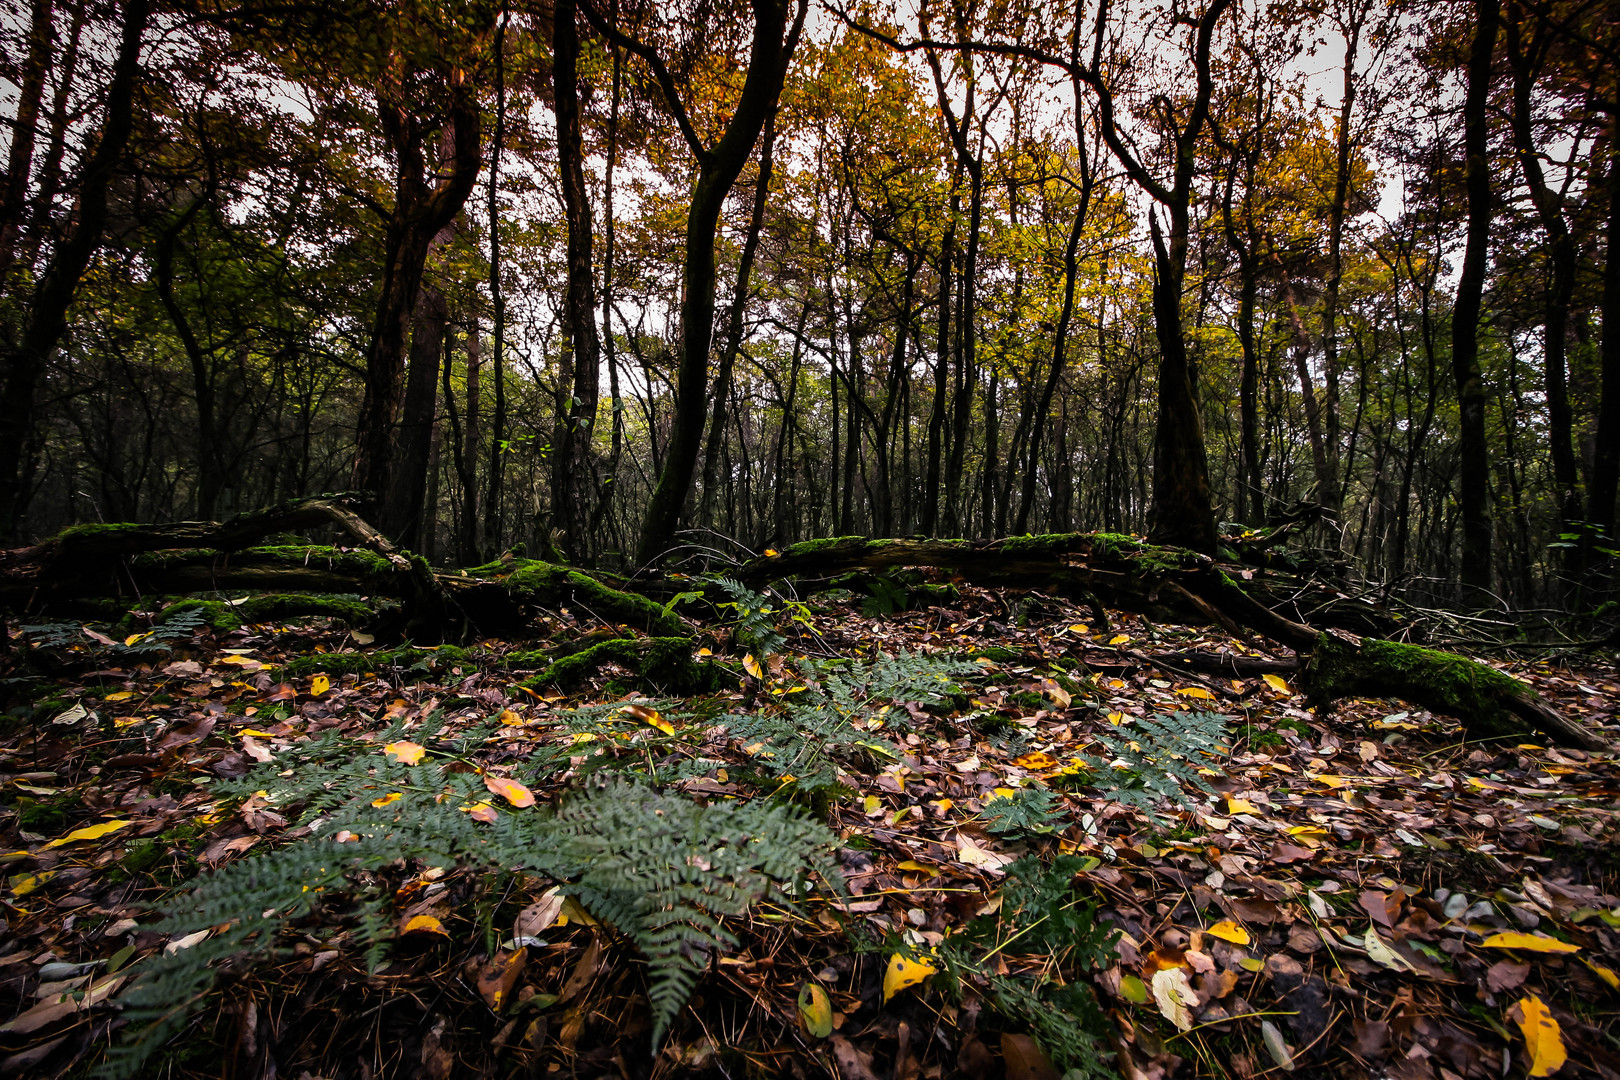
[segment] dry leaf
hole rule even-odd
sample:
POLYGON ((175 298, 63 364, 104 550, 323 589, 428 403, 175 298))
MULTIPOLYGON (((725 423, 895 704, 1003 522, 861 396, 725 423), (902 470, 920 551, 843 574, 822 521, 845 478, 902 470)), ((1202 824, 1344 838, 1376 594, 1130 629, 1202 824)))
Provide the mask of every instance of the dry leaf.
POLYGON ((1417 972, 1415 967, 1380 938, 1375 927, 1370 924, 1363 940, 1363 946, 1369 958, 1375 962, 1391 970, 1417 972))
POLYGON ((310 691, 313 696, 319 696, 328 692, 331 685, 330 678, 325 675, 315 675, 311 681, 311 689, 310 691))
POLYGON ((505 1002, 509 1000, 514 985, 523 972, 527 961, 527 949, 521 946, 514 952, 498 951, 494 958, 485 963, 479 973, 477 984, 478 991, 492 1010, 499 1012, 505 1002))
POLYGON ((964 864, 999 872, 1004 867, 1014 861, 1013 857, 1003 855, 977 846, 962 833, 957 835, 958 849, 958 860, 964 864))
POLYGON ((807 982, 800 991, 797 1002, 800 1017, 807 1033, 815 1038, 827 1038, 833 1031, 833 1007, 829 996, 824 988, 815 982, 807 982))
POLYGON ((401 931, 402 934, 426 933, 439 935, 448 939, 449 935, 438 918, 426 914, 414 916, 406 922, 401 931))
POLYGON ((764 674, 759 663, 751 653, 745 655, 742 662, 745 669, 751 676, 760 681, 764 681, 764 674))
POLYGON ((128 819, 106 822, 76 830, 60 838, 50 841, 45 847, 55 848, 82 841, 92 841, 133 824, 128 819))
POLYGON ((1518 932, 1500 932, 1485 938, 1482 944, 1486 947, 1514 949, 1548 953, 1571 953, 1579 951, 1579 946, 1543 935, 1518 932))
POLYGON ((421 760, 425 753, 425 747, 410 741, 402 741, 386 744, 383 748, 383 752, 397 763, 408 765, 415 765, 421 760))
POLYGON ((486 800, 461 806, 459 809, 467 813, 475 820, 489 824, 495 824, 500 816, 491 803, 486 800))
POLYGON ((1283 678, 1275 674, 1267 673, 1262 676, 1263 681, 1273 690, 1282 694, 1290 694, 1291 692, 1289 685, 1283 678))
POLYGON ((927 962, 911 960, 898 953, 891 957, 885 975, 883 987, 883 1000, 885 1005, 898 991, 921 982, 937 972, 937 968, 927 962))
POLYGON ((1246 814, 1258 816, 1264 812, 1252 803, 1246 800, 1228 796, 1227 801, 1227 812, 1229 816, 1236 816, 1240 814, 1246 814))
POLYGON ((1207 928, 1204 932, 1231 943, 1243 946, 1249 945, 1252 939, 1248 932, 1232 920, 1223 920, 1207 928))
POLYGON ((1559 1024, 1538 996, 1531 994, 1515 1004, 1509 1014, 1517 1023, 1526 1040, 1526 1049, 1530 1059, 1528 1065, 1530 1077, 1546 1077, 1557 1073, 1565 1064, 1567 1056, 1559 1024))
POLYGON ((403 798, 403 794, 399 792, 393 792, 381 796, 371 801, 371 805, 378 808, 385 807, 403 798))
POLYGON ((1154 974, 1150 984, 1154 998, 1162 1014, 1183 1032, 1191 1030, 1194 1024, 1191 1008, 1199 1003, 1196 993, 1188 982, 1185 970, 1178 966, 1161 970, 1154 974))
POLYGON ((532 792, 520 782, 507 778, 486 774, 484 779, 486 788, 493 793, 506 799, 513 807, 522 808, 533 806, 535 802, 532 792))

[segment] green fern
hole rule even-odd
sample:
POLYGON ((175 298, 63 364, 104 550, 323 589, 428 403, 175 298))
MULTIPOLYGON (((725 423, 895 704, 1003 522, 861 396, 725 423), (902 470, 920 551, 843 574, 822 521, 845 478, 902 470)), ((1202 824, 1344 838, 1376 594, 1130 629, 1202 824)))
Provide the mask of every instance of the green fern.
POLYGON ((983 805, 987 828, 998 835, 1019 836, 1051 835, 1060 830, 1065 820, 1064 805, 1061 800, 1045 787, 1032 784, 1015 790, 1009 795, 993 797, 983 805))
POLYGON ((1159 806, 1166 801, 1190 809, 1194 805, 1188 789, 1209 794, 1213 790, 1198 769, 1209 768, 1225 740, 1228 717, 1208 712, 1191 712, 1137 718, 1130 726, 1100 733, 1097 737, 1111 755, 1111 759, 1084 757, 1085 764, 1094 770, 1110 798, 1137 808, 1157 821, 1159 806))
MULTIPOLYGON (((156 929, 177 938, 206 928, 227 927, 198 945, 150 960, 140 980, 122 999, 137 1036, 108 1057, 104 1075, 128 1076, 182 1024, 208 991, 221 966, 273 956, 287 923, 339 909, 371 964, 380 960, 392 931, 388 914, 393 893, 377 884, 377 873, 401 861, 501 874, 523 871, 565 883, 585 907, 628 937, 647 958, 656 1046, 712 957, 737 944, 723 923, 768 898, 793 899, 809 892, 806 874, 815 873, 826 887, 841 889, 832 834, 791 806, 722 803, 706 807, 620 779, 598 782, 565 798, 555 813, 537 809, 503 812, 493 825, 476 822, 459 808, 488 797, 477 774, 390 763, 374 752, 332 773, 311 764, 332 761, 337 742, 323 739, 297 755, 308 771, 323 774, 318 784, 304 779, 281 789, 259 788, 316 830, 307 840, 220 868, 171 901, 156 929), (381 792, 400 797, 376 807, 381 792), (357 839, 335 843, 340 830, 357 839)), ((242 783, 274 783, 264 770, 242 783)), ((292 754, 278 760, 273 769, 285 771, 292 754)))

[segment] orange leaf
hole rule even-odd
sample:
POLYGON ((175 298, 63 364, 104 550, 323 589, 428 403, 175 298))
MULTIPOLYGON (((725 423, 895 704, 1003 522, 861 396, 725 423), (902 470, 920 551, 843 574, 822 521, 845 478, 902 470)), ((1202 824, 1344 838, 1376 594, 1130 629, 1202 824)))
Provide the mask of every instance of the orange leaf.
POLYGON ((421 933, 427 933, 436 934, 447 938, 450 936, 438 918, 430 915, 417 915, 410 919, 401 930, 402 934, 421 933))
POLYGON ((383 752, 397 763, 409 765, 417 764, 422 758, 425 753, 425 747, 410 741, 401 741, 384 745, 383 752))
POLYGON ((462 805, 459 809, 468 813, 475 820, 493 825, 498 819, 498 813, 489 801, 481 801, 475 804, 462 805))
POLYGON ((504 798, 514 807, 522 808, 534 805, 535 800, 531 790, 517 780, 485 774, 485 786, 489 791, 504 798))

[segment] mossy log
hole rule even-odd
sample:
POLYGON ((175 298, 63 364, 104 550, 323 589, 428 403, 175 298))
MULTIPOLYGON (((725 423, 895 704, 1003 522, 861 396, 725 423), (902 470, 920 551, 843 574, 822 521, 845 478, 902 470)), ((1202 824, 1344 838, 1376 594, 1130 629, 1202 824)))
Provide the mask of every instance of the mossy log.
POLYGON ((1294 650, 1305 661, 1299 683, 1320 706, 1351 695, 1396 697, 1459 719, 1472 737, 1487 738, 1540 732, 1561 744, 1599 752, 1611 749, 1603 738, 1563 716, 1526 684, 1484 664, 1453 654, 1339 631, 1325 632, 1266 605, 1214 560, 1189 550, 1145 544, 1129 536, 1105 533, 1074 533, 1016 537, 992 541, 841 538, 809 541, 745 564, 736 576, 753 584, 791 577, 828 578, 858 570, 875 571, 910 566, 944 567, 979 585, 1028 588, 1142 614, 1158 620, 1219 625, 1235 635, 1259 634, 1294 650))
MULTIPOLYGON (((569 608, 583 616, 665 637, 686 633, 682 620, 655 601, 624 589, 620 580, 538 560, 508 559, 463 571, 434 572, 420 556, 397 548, 350 509, 356 495, 324 495, 238 516, 225 523, 185 522, 162 525, 121 524, 76 526, 32 547, 0 552, 0 609, 29 614, 103 598, 123 599, 126 606, 145 597, 246 591, 272 595, 355 594, 400 600, 410 631, 419 636, 441 636, 462 628, 484 635, 512 633, 528 623, 540 608, 569 608), (278 534, 318 528, 340 532, 353 546, 300 543, 263 543, 278 534)), ((243 621, 284 617, 266 598, 257 613, 243 612, 243 621)), ((360 614, 356 608, 333 609, 328 602, 325 612, 345 618, 360 614)), ((226 629, 228 613, 220 611, 216 623, 226 629)))

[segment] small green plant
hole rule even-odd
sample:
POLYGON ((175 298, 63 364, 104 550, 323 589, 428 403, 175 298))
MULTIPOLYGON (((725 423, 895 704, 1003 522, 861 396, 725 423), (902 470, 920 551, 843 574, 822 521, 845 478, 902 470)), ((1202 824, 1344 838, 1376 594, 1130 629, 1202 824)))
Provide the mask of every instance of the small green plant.
POLYGON ((984 804, 986 828, 999 835, 1019 837, 1030 837, 1055 834, 1066 825, 1063 802, 1045 787, 1033 784, 993 797, 984 804))
POLYGON ((1138 808, 1155 821, 1159 821, 1159 804, 1168 802, 1190 809, 1193 805, 1188 789, 1209 794, 1212 790, 1199 769, 1208 769, 1225 741, 1227 717, 1209 712, 1188 712, 1137 718, 1131 725, 1099 733, 1097 737, 1111 756, 1110 760, 1083 756, 1084 763, 1096 772, 1096 785, 1106 790, 1112 799, 1138 808))
POLYGON ((769 592, 756 592, 730 578, 716 577, 708 580, 729 596, 731 600, 715 605, 722 610, 729 610, 734 614, 736 639, 743 647, 760 656, 783 653, 786 639, 778 625, 780 617, 785 613, 790 620, 809 627, 813 625, 809 606, 797 601, 784 600, 769 592))

